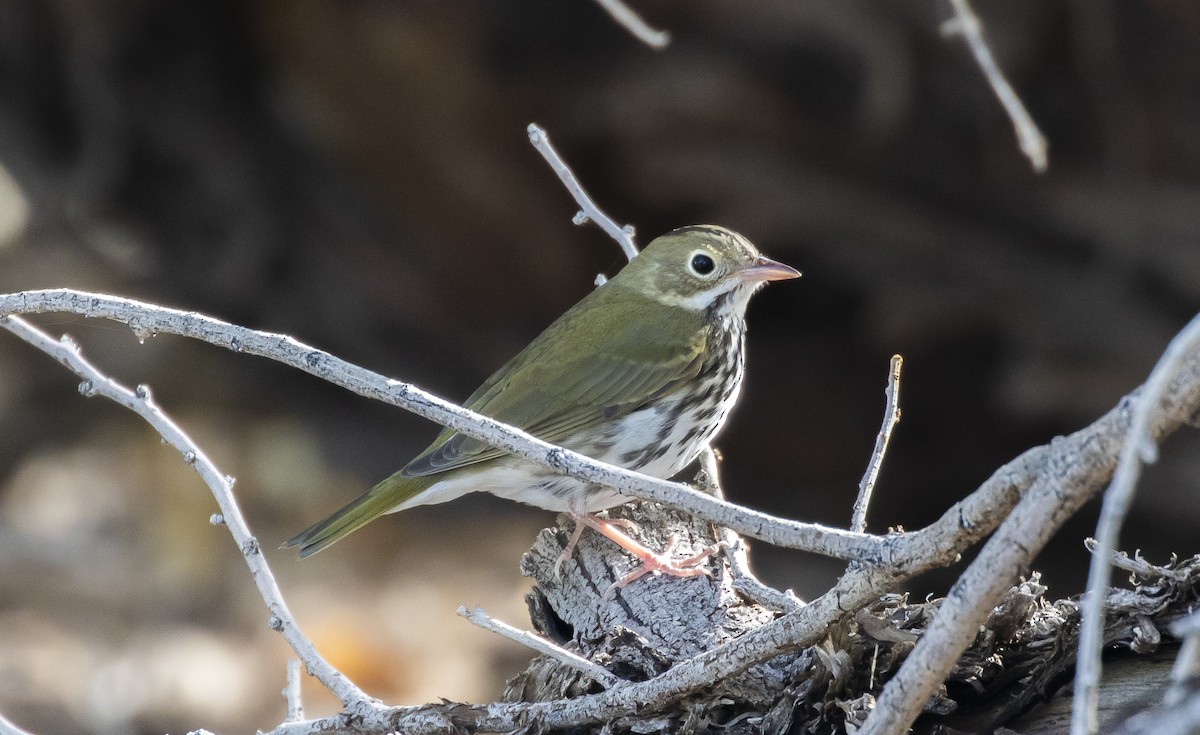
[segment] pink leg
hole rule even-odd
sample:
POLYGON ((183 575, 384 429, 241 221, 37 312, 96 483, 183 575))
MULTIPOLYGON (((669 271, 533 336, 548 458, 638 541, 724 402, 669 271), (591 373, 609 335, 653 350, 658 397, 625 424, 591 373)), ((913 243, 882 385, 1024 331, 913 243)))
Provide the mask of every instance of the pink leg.
POLYGON ((575 523, 575 527, 566 545, 554 563, 554 574, 556 579, 561 576, 561 565, 573 555, 576 546, 582 534, 585 524, 580 521, 580 517, 574 514, 570 514, 575 523))

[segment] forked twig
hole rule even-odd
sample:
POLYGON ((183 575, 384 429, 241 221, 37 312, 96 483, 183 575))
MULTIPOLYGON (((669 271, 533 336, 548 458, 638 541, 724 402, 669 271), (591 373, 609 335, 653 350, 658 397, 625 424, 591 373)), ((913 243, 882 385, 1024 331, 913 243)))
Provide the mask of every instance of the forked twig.
POLYGON ((139 385, 136 390, 130 390, 104 374, 83 357, 77 344, 67 335, 57 341, 19 316, 0 315, 0 327, 51 356, 82 379, 78 390, 86 397, 101 395, 133 411, 154 428, 165 442, 180 452, 185 463, 192 467, 210 489, 220 509, 219 523, 227 528, 238 546, 270 614, 268 625, 283 635, 309 671, 348 708, 357 708, 373 700, 324 659, 301 631, 285 602, 275 579, 262 554, 258 540, 252 535, 232 493, 234 478, 222 474, 208 457, 154 401, 147 386, 139 385))
POLYGON ((535 123, 530 123, 526 129, 531 143, 547 162, 574 199, 580 208, 573 219, 574 224, 579 225, 592 221, 611 237, 619 243, 627 258, 631 261, 639 251, 634 241, 635 229, 630 225, 621 226, 600 209, 586 192, 571 169, 551 143, 545 130, 535 123))
MULTIPOLYGON (((455 722, 510 731, 534 720, 549 728, 568 727, 618 716, 636 703, 669 702, 784 651, 813 642, 836 620, 918 572, 944 563, 993 530, 1028 490, 1029 502, 1022 502, 948 597, 930 629, 885 691, 872 718, 891 709, 887 723, 867 721, 864 732, 899 732, 908 726, 934 687, 957 655, 954 648, 965 629, 969 639, 996 600, 991 580, 1005 580, 1107 479, 1128 423, 1128 412, 1123 403, 1092 425, 1051 445, 1032 449, 1000 469, 986 483, 927 528, 899 536, 875 537, 831 531, 829 550, 862 551, 869 562, 856 565, 828 593, 766 625, 676 665, 658 677, 560 703, 454 706, 452 723, 448 706, 385 708, 367 700, 335 717, 281 725, 275 733, 292 735, 345 731, 353 721, 355 728, 420 733, 443 732, 455 722), (937 655, 921 654, 923 643, 937 655)), ((613 472, 601 464, 572 465, 572 454, 555 447, 542 448, 533 438, 420 394, 415 388, 377 376, 284 336, 257 332, 199 315, 109 297, 61 290, 0 296, 0 314, 22 311, 66 311, 136 322, 140 331, 178 333, 245 352, 270 357, 363 394, 415 410, 534 461, 597 482, 611 482, 625 492, 639 476, 613 472)), ((1151 435, 1159 438, 1191 418, 1200 403, 1200 356, 1192 353, 1178 379, 1170 383, 1161 414, 1154 416, 1151 435)), ((771 537, 765 515, 743 517, 749 535, 771 537)), ((710 504, 725 505, 710 496, 688 491, 710 504)))
MULTIPOLYGON (((790 590, 781 591, 764 583, 755 576, 750 567, 746 541, 729 529, 721 527, 720 531, 733 582, 734 589, 752 601, 769 608, 785 612, 795 610, 805 604, 790 590)), ((700 472, 697 477, 697 482, 703 490, 719 498, 725 499, 719 476, 719 462, 717 452, 710 446, 706 446, 699 456, 700 472)))
MULTIPOLYGON (((1050 444, 1049 455, 1041 458, 1036 480, 951 589, 921 639, 877 699, 876 706, 859 731, 860 735, 890 735, 906 731, 976 634, 1006 590, 1050 538, 1084 503, 1096 494, 1115 469, 1124 439, 1133 424, 1132 403, 1127 398, 1096 424, 1107 423, 1109 429, 1098 434, 1085 430, 1050 444)), ((1178 363, 1165 393, 1153 391, 1149 383, 1134 395, 1154 395, 1152 412, 1147 415, 1144 436, 1157 440, 1192 417, 1187 408, 1200 399, 1199 387, 1192 382, 1200 379, 1200 354, 1192 340, 1185 358, 1178 363)), ((1198 317, 1184 332, 1193 333, 1198 317)), ((1157 382, 1159 376, 1152 374, 1150 382, 1157 382)), ((1184 333, 1175 339, 1184 344, 1184 333)), ((1169 361, 1165 354, 1160 366, 1169 361)))
MULTIPOLYGON (((846 559, 889 560, 925 565, 953 559, 955 552, 950 547, 913 549, 911 554, 898 555, 896 546, 921 546, 920 534, 911 534, 902 541, 893 537, 874 536, 776 517, 700 493, 684 484, 662 480, 591 459, 579 453, 543 441, 526 432, 465 409, 408 383, 384 377, 285 335, 252 330, 208 316, 107 295, 59 289, 0 295, 0 314, 17 314, 57 311, 111 319, 133 325, 138 334, 178 334, 244 353, 267 357, 362 395, 409 411, 556 472, 615 489, 628 496, 682 508, 696 517, 770 543, 846 559)), ((988 517, 1002 511, 1003 505, 981 506, 977 510, 988 517)))

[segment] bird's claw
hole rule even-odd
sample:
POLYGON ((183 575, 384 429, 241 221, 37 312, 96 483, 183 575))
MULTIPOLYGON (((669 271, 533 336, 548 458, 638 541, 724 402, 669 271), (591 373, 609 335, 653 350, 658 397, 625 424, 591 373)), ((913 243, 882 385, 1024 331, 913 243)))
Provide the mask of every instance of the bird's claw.
POLYGON ((701 566, 708 558, 718 553, 729 545, 725 540, 708 546, 693 555, 678 560, 674 560, 675 551, 681 540, 678 536, 673 535, 663 553, 649 553, 637 556, 641 564, 620 578, 607 589, 604 596, 608 599, 617 590, 648 574, 663 574, 682 578, 702 576, 712 577, 712 571, 706 566, 701 566))
POLYGON ((640 533, 640 528, 634 521, 624 518, 617 517, 619 518, 606 518, 606 521, 609 525, 624 529, 626 531, 633 533, 640 533))

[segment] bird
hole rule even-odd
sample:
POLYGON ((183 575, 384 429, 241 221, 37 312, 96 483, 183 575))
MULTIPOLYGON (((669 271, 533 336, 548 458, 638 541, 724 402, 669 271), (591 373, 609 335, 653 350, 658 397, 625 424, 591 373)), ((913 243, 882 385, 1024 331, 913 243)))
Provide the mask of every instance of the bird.
MULTIPOLYGON (((610 279, 597 286, 492 375, 463 403, 468 409, 523 430, 543 440, 601 461, 659 478, 669 479, 694 461, 720 431, 739 396, 745 370, 745 315, 750 297, 766 283, 801 276, 795 268, 764 257, 746 237, 716 224, 681 227, 656 238, 610 279)), ((447 501, 478 490, 573 517, 577 528, 563 555, 569 556, 585 525, 611 538, 643 562, 637 576, 652 571, 685 576, 707 573, 696 566, 711 550, 679 563, 643 546, 595 514, 633 500, 614 490, 562 475, 447 428, 408 464, 341 509, 285 542, 282 548, 296 548, 301 558, 317 553, 384 514, 447 501)))

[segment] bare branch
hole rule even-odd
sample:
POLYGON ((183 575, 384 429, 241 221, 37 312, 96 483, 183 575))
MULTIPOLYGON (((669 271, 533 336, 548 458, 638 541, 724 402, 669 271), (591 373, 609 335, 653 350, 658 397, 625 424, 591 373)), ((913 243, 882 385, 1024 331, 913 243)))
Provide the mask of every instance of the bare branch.
POLYGON ((1170 685, 1164 697, 1164 703, 1169 706, 1174 706, 1194 696, 1196 684, 1200 679, 1200 612, 1196 612, 1172 625, 1172 633, 1184 641, 1172 667, 1170 685))
MULTIPOLYGON (((774 621, 686 661, 679 662, 660 675, 648 681, 632 682, 603 692, 555 702, 399 707, 368 713, 356 721, 358 728, 371 731, 401 731, 409 735, 432 735, 456 726, 484 732, 507 732, 523 728, 534 722, 549 730, 607 721, 637 709, 645 714, 646 702, 671 702, 691 692, 710 686, 712 682, 736 674, 756 662, 817 641, 828 634, 828 626, 852 609, 862 606, 896 582, 895 578, 873 569, 864 569, 859 573, 843 576, 833 589, 810 603, 774 621)), ((346 717, 338 717, 282 725, 270 735, 314 735, 338 732, 346 727, 346 717)))
POLYGON ((1142 463, 1152 463, 1157 459, 1158 449, 1152 432, 1151 419, 1160 413, 1163 396, 1171 379, 1178 374, 1184 361, 1200 342, 1200 315, 1197 315, 1170 343, 1135 400, 1130 427, 1122 445, 1112 483, 1105 493, 1096 535, 1096 548, 1092 555, 1089 571, 1088 591, 1083 602, 1079 653, 1076 667, 1071 730, 1071 735, 1087 735, 1098 730, 1097 711, 1103 637, 1105 591, 1110 581, 1111 567, 1120 531, 1132 502, 1142 463))
MULTIPOLYGON (((859 732, 863 735, 881 735, 905 732, 975 635, 999 599, 1059 527, 1096 493, 1114 470, 1123 439, 1132 423, 1135 400, 1126 399, 1089 428, 1053 442, 1041 460, 1036 480, 977 557, 950 590, 932 622, 899 671, 878 697, 876 707, 859 732)), ((1200 400, 1200 355, 1193 345, 1163 394, 1155 390, 1154 411, 1147 417, 1145 436, 1158 440, 1192 417, 1200 400)), ((1138 391, 1149 393, 1149 385, 1138 391)))
MULTIPOLYGON (((795 609, 805 604, 790 590, 780 591, 764 583, 755 576, 750 568, 747 543, 742 538, 728 528, 720 529, 735 589, 746 598, 772 609, 787 612, 795 609)), ((697 483, 702 489, 719 498, 724 499, 724 492, 720 483, 718 453, 709 445, 699 455, 700 472, 697 476, 697 483)))
POLYGON ((287 704, 286 722, 300 721, 304 719, 304 711, 302 699, 301 672, 301 662, 297 659, 290 659, 287 664, 287 675, 286 684, 282 693, 287 704))
POLYGON ((1141 712, 1130 718, 1114 731, 1111 735, 1195 735, 1200 729, 1200 696, 1193 695, 1182 700, 1169 705, 1141 712))
MULTIPOLYGON (((409 384, 389 379, 283 335, 256 331, 202 315, 111 296, 61 289, 0 295, 0 313, 68 312, 125 322, 140 336, 158 333, 187 336, 244 353, 268 357, 369 398, 398 406, 514 455, 569 476, 616 489, 624 495, 681 508, 696 517, 772 544, 870 564, 884 564, 906 574, 951 564, 962 550, 987 535, 998 525, 1032 481, 1031 466, 1041 454, 1034 449, 1001 469, 975 493, 951 507, 938 521, 922 530, 902 535, 875 536, 778 518, 717 499, 682 484, 657 479, 593 460, 578 453, 548 444, 525 432, 461 408, 409 384)), ((1102 420, 1084 432, 1111 430, 1102 420)))
POLYGON ((33 735, 32 733, 17 726, 0 714, 0 735, 33 735))
POLYGON ((901 416, 899 405, 900 374, 904 359, 898 354, 891 357, 887 388, 885 392, 886 399, 884 418, 866 471, 860 482, 858 495, 854 504, 852 514, 851 531, 866 532, 866 516, 871 497, 891 435, 901 416))
POLYGON ((196 471, 212 492, 221 512, 220 524, 227 527, 242 554, 254 581, 270 612, 269 626, 281 633, 311 673, 350 709, 373 700, 322 657, 301 631, 285 602, 273 575, 263 556, 257 539, 251 534, 232 493, 234 478, 222 474, 205 454, 154 402, 147 386, 141 385, 132 391, 103 374, 81 355, 80 349, 69 336, 56 340, 18 316, 0 316, 0 326, 54 358, 82 379, 78 390, 86 397, 101 395, 135 412, 154 428, 165 441, 180 452, 184 461, 196 471))
POLYGON ((725 528, 726 554, 734 578, 733 585, 736 590, 748 599, 771 609, 788 612, 804 606, 804 601, 798 598, 791 589, 781 591, 764 583, 755 576, 750 569, 747 546, 745 541, 729 530, 725 528))
POLYGON ((655 29, 651 27, 633 10, 620 0, 595 0, 618 23, 624 27, 639 40, 648 46, 657 50, 663 50, 670 42, 670 36, 668 32, 655 29))
POLYGON ((582 187, 575 175, 551 143, 545 130, 533 122, 527 128, 530 142, 548 163, 580 207, 573 219, 574 224, 579 225, 592 221, 621 245, 623 251, 628 259, 631 260, 639 253, 634 240, 635 229, 630 225, 620 226, 599 208, 582 187))
MULTIPOLYGON (((141 338, 155 334, 175 334, 205 341, 237 352, 267 357, 369 398, 397 406, 527 460, 569 476, 616 489, 626 496, 680 507, 699 518, 773 544, 841 558, 879 561, 896 559, 896 538, 872 536, 779 518, 729 503, 696 491, 682 483, 669 482, 596 461, 578 453, 542 441, 528 433, 467 410, 409 384, 390 379, 302 343, 289 336, 247 329, 199 313, 176 310, 118 297, 61 289, 0 295, 0 314, 64 312, 111 319, 128 324, 141 338)), ((949 545, 910 557, 909 561, 921 564, 951 560, 957 552, 949 545)), ((985 502, 979 505, 979 513, 1000 520, 996 510, 1005 507, 985 502)))
POLYGON ((606 688, 610 689, 622 683, 621 679, 606 669, 534 633, 521 630, 491 617, 479 606, 469 611, 465 606, 459 606, 457 614, 477 626, 502 636, 558 661, 581 672, 606 688))
POLYGON ((1029 114, 1023 103, 1000 70, 989 47, 983 37, 982 23, 967 0, 951 0, 956 16, 942 24, 942 32, 945 36, 962 35, 980 68, 1011 120, 1021 150, 1030 161, 1035 172, 1044 173, 1048 166, 1047 148, 1048 144, 1044 136, 1029 114))
MULTIPOLYGON (((1155 565, 1148 561, 1137 552, 1132 558, 1125 552, 1116 550, 1111 561, 1113 567, 1127 571, 1134 575, 1145 577, 1161 577, 1176 580, 1183 580, 1190 577, 1186 571, 1167 566, 1155 565)), ((1089 552, 1094 553, 1098 546, 1096 540, 1088 537, 1084 542, 1084 546, 1089 552)))
POLYGON ((700 473, 696 478, 702 489, 721 499, 725 499, 724 489, 721 484, 719 466, 720 458, 717 451, 710 444, 702 449, 697 460, 700 467, 700 473))
MULTIPOLYGON (((103 296, 62 290, 0 296, 0 313, 66 311, 129 322, 137 334, 176 333, 279 361, 367 396, 406 408, 541 465, 645 499, 676 504, 700 518, 768 541, 850 555, 857 561, 827 594, 760 627, 673 667, 658 677, 563 702, 530 704, 450 705, 390 708, 364 701, 333 718, 282 724, 275 732, 294 734, 359 729, 422 733, 469 725, 480 730, 514 730, 535 721, 551 729, 604 721, 649 701, 670 702, 778 654, 810 644, 827 634, 828 626, 914 574, 948 562, 997 527, 1016 505, 1015 510, 955 588, 866 723, 867 732, 897 732, 906 728, 953 661, 985 617, 1019 569, 1071 513, 1101 488, 1113 469, 1120 440, 1130 422, 1129 401, 1123 402, 1094 424, 1048 446, 1032 449, 998 470, 985 484, 920 532, 877 537, 785 521, 734 506, 707 495, 591 461, 449 404, 403 383, 388 380, 282 335, 257 332, 199 315, 103 296)), ((1159 439, 1191 417, 1200 405, 1200 353, 1192 353, 1162 401, 1163 413, 1153 418, 1150 435, 1159 439)))

